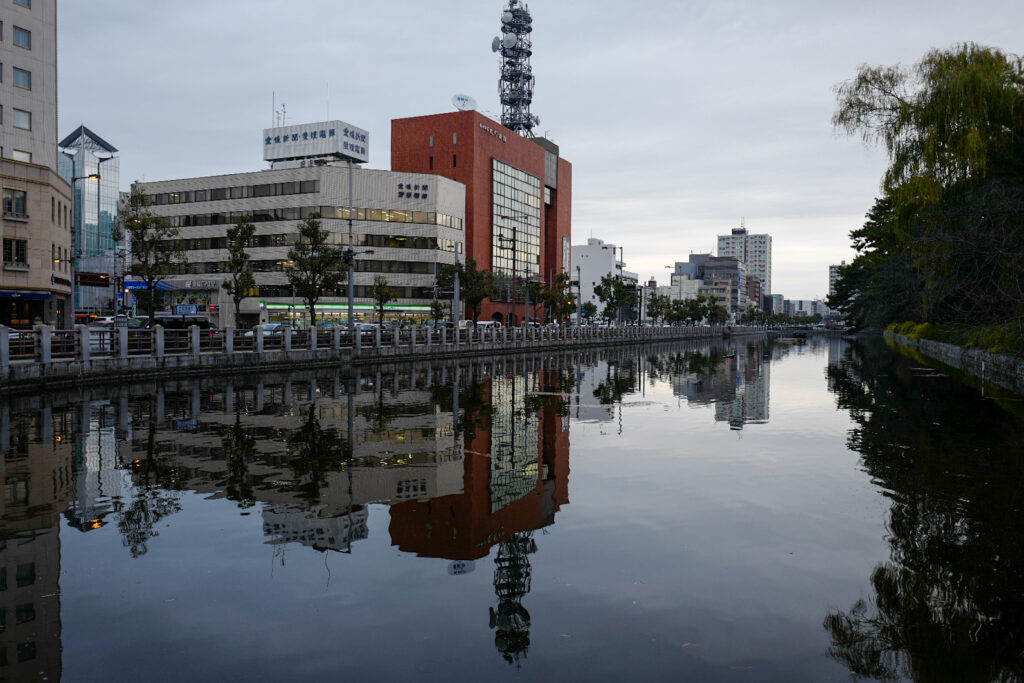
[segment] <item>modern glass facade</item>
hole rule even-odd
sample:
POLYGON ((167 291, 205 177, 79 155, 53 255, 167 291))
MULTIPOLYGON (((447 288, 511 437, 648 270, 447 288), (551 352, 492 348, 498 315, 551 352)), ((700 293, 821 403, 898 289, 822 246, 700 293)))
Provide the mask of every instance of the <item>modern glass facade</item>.
POLYGON ((515 282, 540 280, 541 220, 542 183, 540 179, 515 168, 498 160, 492 159, 492 271, 499 280, 509 279, 515 282))
POLYGON ((115 306, 116 292, 116 281, 119 276, 116 249, 112 234, 117 219, 119 204, 119 159, 114 148, 83 125, 59 143, 58 173, 73 186, 72 224, 74 237, 72 251, 76 271, 75 294, 75 311, 112 312, 115 306), (106 276, 108 284, 100 286, 98 276, 106 276), (91 285, 83 286, 83 273, 87 274, 91 285))

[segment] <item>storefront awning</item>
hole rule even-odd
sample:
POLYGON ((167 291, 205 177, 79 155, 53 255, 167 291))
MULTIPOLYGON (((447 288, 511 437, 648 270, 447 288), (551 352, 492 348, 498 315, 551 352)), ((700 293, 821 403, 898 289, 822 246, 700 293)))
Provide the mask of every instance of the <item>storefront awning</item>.
POLYGON ((49 292, 37 291, 13 290, 8 290, 0 289, 0 299, 20 299, 43 300, 49 299, 51 295, 49 292))

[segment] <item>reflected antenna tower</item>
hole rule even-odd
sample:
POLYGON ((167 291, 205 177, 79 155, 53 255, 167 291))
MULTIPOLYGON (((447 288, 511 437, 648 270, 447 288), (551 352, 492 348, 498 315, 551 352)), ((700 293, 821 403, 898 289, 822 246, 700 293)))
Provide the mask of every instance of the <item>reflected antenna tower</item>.
POLYGON ((530 112, 535 83, 530 62, 532 54, 532 18, 526 5, 518 0, 509 0, 501 18, 501 35, 492 40, 492 51, 501 53, 499 92, 502 107, 501 124, 526 138, 534 138, 533 129, 541 120, 530 112))

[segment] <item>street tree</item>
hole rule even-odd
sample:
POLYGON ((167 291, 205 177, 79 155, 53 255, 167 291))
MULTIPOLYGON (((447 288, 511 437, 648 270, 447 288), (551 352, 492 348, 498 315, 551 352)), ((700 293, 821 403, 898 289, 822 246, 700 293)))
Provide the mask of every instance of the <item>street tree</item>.
POLYGON ((386 304, 397 299, 397 291, 388 285, 388 280, 383 275, 377 275, 374 279, 374 283, 371 289, 371 294, 378 312, 378 321, 382 326, 384 322, 384 312, 386 304))
POLYGON ((135 292, 149 318, 151 327, 155 322, 155 314, 159 302, 158 285, 168 276, 180 271, 184 265, 184 256, 177 243, 179 231, 165 218, 154 214, 151 209, 152 204, 149 197, 134 183, 129 196, 122 207, 111 235, 115 242, 128 241, 130 248, 131 265, 130 269, 133 276, 145 284, 144 288, 135 292))
POLYGON ((237 329, 240 325, 240 304, 243 299, 252 295, 256 287, 255 280, 249 265, 250 256, 246 248, 250 244, 255 232, 255 227, 248 216, 242 216, 235 225, 227 229, 226 233, 228 250, 228 278, 223 282, 222 287, 232 298, 234 305, 234 325, 237 329))
POLYGON ((478 270, 476 260, 468 256, 465 265, 459 264, 445 264, 439 269, 437 277, 437 284, 441 289, 450 291, 454 289, 454 284, 457 273, 459 278, 461 299, 472 312, 472 318, 474 322, 479 318, 482 302, 494 293, 494 279, 490 270, 478 270))
POLYGON ((322 297, 335 294, 348 275, 344 249, 328 244, 329 232, 323 229, 319 213, 312 213, 300 223, 297 242, 287 254, 292 266, 287 269, 287 278, 297 296, 304 301, 310 312, 311 325, 316 325, 316 305, 322 297))

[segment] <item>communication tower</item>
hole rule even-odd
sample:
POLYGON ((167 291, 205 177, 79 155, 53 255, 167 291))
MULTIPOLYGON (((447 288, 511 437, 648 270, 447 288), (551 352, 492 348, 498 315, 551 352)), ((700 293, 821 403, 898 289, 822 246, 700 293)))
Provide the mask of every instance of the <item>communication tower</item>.
POLYGON ((532 18, 526 5, 518 0, 509 0, 501 19, 501 36, 493 38, 492 51, 501 53, 499 92, 502 107, 501 124, 527 138, 533 138, 533 128, 541 123, 539 118, 530 112, 535 83, 530 62, 532 51, 532 18))

